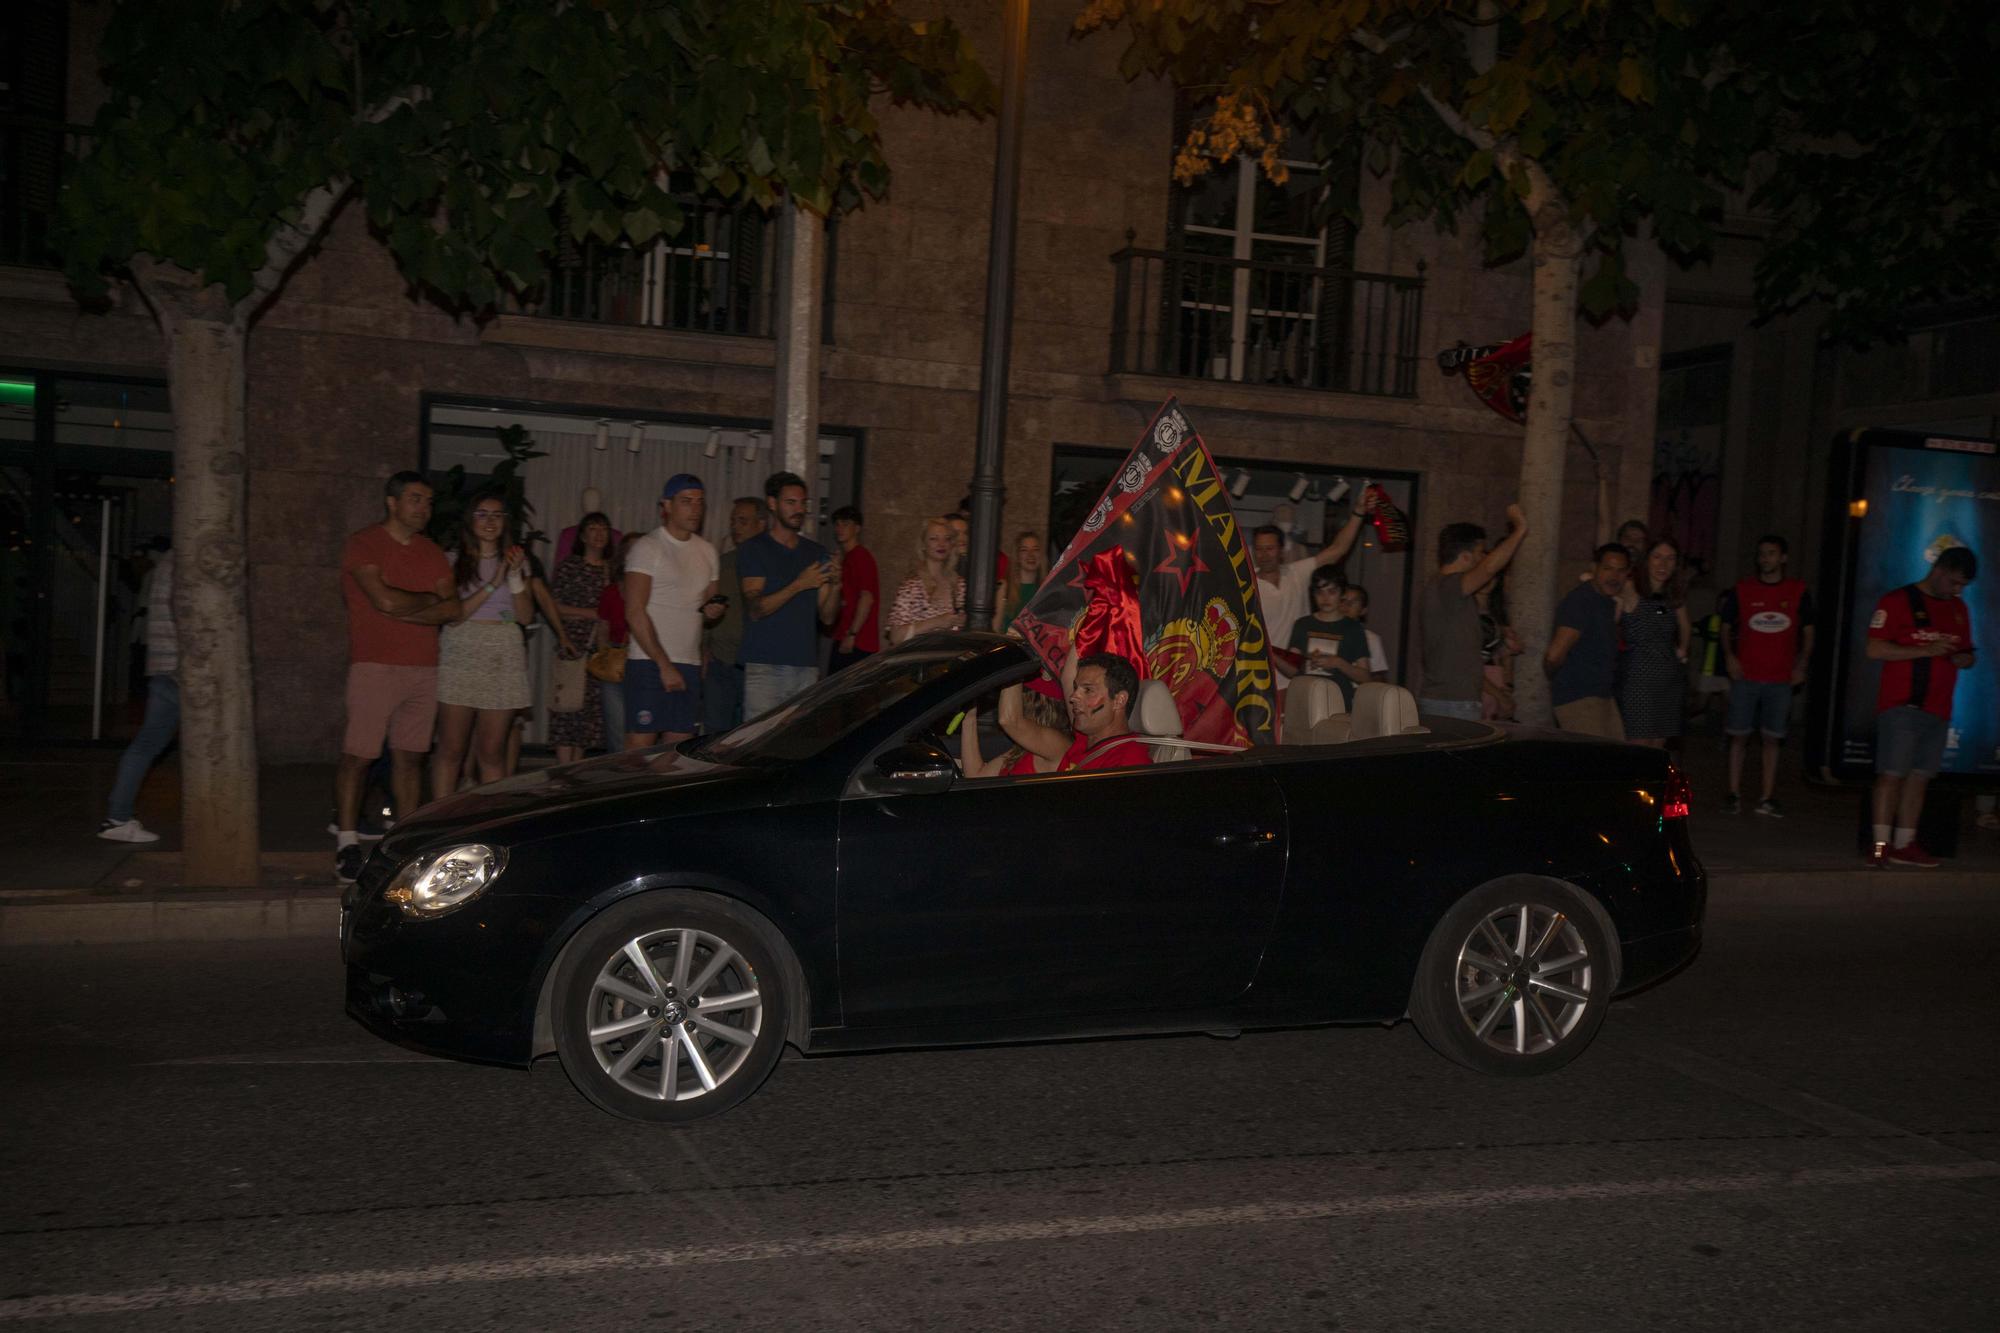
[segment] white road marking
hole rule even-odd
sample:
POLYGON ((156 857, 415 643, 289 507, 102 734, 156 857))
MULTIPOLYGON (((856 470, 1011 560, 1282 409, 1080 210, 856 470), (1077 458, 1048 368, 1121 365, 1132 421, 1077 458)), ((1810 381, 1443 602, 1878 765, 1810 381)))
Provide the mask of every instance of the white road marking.
POLYGON ((316 1058, 298 1059, 270 1056, 218 1057, 197 1057, 147 1062, 142 1067, 267 1066, 374 1065, 435 1065, 443 1067, 459 1067, 456 1062, 428 1057, 412 1055, 403 1057, 393 1056, 361 1058, 316 1058))
POLYGON ((1802 1188, 1841 1188, 1906 1185, 2000 1177, 2000 1162, 1972 1161, 1947 1165, 1922 1164, 1825 1168, 1625 1181, 1438 1191, 1191 1209, 1143 1214, 1057 1217, 1039 1220, 707 1245, 452 1263, 417 1268, 353 1270, 184 1286, 162 1285, 119 1292, 53 1294, 0 1300, 0 1322, 252 1303, 310 1297, 361 1295, 399 1289, 572 1277, 601 1272, 676 1269, 845 1255, 891 1254, 974 1246, 1522 1205, 1734 1194, 1802 1188))
POLYGON ((357 1048, 335 1046, 278 1052, 255 1052, 179 1058, 145 1062, 142 1067, 335 1065, 356 1064, 417 1064, 457 1067, 457 1062, 384 1044, 375 1048, 366 1048, 367 1054, 345 1054, 357 1048))

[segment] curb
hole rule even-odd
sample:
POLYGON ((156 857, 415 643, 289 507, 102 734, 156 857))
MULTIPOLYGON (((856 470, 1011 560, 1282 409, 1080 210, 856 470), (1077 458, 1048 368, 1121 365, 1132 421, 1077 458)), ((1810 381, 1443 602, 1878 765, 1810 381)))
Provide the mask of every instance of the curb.
MULTIPOLYGON (((340 887, 316 886, 300 889, 114 896, 52 895, 47 901, 0 901, 0 948, 87 944, 202 942, 314 939, 333 943, 338 932, 340 887)), ((1773 871, 1710 869, 1710 910, 1749 907, 1822 908, 2000 901, 2000 872, 1971 870, 1889 871, 1849 869, 1773 871)))
POLYGON ((2000 871, 1948 869, 1886 869, 1855 868, 1777 871, 1709 868, 1709 908, 1756 906, 1813 907, 1883 906, 1986 901, 2000 902, 2000 871))
POLYGON ((64 897, 49 901, 0 903, 0 947, 91 944, 318 939, 334 944, 338 932, 340 889, 330 887, 299 890, 135 895, 123 897, 64 897))

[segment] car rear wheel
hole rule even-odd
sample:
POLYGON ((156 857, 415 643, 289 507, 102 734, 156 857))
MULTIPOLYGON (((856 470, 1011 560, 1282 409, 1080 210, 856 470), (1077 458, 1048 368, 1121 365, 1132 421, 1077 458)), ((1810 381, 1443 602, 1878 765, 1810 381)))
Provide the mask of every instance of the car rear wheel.
POLYGON ((1601 1027, 1615 982, 1616 966, 1611 939, 1580 890, 1555 881, 1521 878, 1485 886, 1461 899, 1436 926, 1420 959, 1411 994, 1410 1017, 1428 1044, 1454 1061, 1492 1075, 1529 1075, 1549 1072, 1570 1062, 1589 1044, 1601 1027))
POLYGON ((787 1004, 777 942, 767 924, 727 901, 700 894, 664 890, 622 903, 588 924, 567 950, 556 982, 554 1023, 558 1058, 576 1088, 603 1109, 634 1119, 682 1124, 720 1113, 742 1102, 764 1081, 781 1056, 787 1004))

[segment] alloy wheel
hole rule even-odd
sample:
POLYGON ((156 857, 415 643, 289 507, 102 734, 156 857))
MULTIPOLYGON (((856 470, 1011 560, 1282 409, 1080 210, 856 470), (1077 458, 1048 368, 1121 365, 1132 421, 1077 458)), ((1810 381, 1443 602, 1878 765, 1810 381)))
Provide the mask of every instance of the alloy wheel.
POLYGON ((1577 1027, 1596 1000, 1595 982, 1599 973, 1584 936, 1573 919, 1560 910, 1533 903, 1513 903, 1483 915, 1459 947, 1454 975, 1458 1012, 1473 1036, 1487 1047, 1510 1056, 1534 1055, 1558 1047, 1577 1027))
POLYGON ((754 968, 737 949, 720 936, 701 929, 679 928, 648 932, 631 938, 603 964, 593 981, 586 1010, 590 1048, 600 1068, 616 1085, 635 1095, 662 1102, 688 1102, 714 1093, 744 1068, 762 1028, 765 1001, 754 968))

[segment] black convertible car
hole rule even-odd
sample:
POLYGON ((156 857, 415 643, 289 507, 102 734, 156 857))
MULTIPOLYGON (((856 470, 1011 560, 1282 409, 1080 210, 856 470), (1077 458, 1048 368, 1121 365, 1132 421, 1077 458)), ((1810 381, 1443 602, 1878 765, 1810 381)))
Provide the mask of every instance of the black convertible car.
POLYGON ((753 1093, 790 1042, 806 1052, 1409 1018, 1442 1054, 1491 1074, 1532 1074, 1563 1066, 1593 1039, 1612 996, 1664 977, 1697 952, 1706 882, 1687 835, 1687 788, 1659 751, 1415 715, 1407 691, 1363 685, 1352 716, 1286 717, 1297 743, 1218 755, 1183 741, 1163 687, 1143 686, 1138 726, 1156 741, 1152 766, 979 780, 960 777, 954 731, 964 710, 1038 669, 1019 643, 993 634, 928 635, 822 682, 779 709, 721 736, 524 775, 425 807, 383 839, 342 904, 348 1011, 380 1036, 446 1055, 519 1066, 553 1052, 585 1096, 622 1116, 680 1122, 723 1111, 753 1093))

